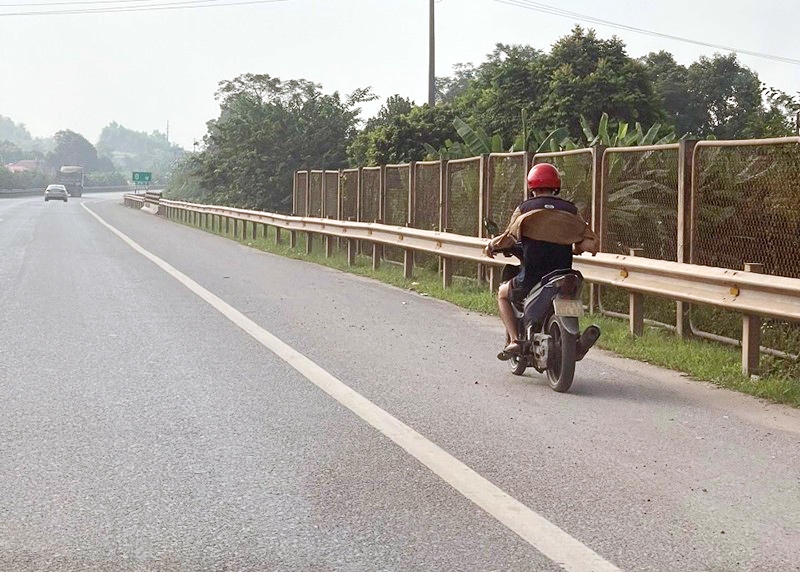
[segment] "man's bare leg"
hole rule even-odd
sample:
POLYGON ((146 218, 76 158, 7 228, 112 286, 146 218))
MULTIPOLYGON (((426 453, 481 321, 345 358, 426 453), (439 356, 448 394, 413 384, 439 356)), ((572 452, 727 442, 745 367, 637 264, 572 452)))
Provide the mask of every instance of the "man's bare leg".
POLYGON ((501 319, 506 330, 508 343, 519 341, 517 339, 518 334, 517 329, 517 320, 515 315, 509 298, 510 294, 510 288, 511 280, 500 285, 498 292, 498 308, 501 319))

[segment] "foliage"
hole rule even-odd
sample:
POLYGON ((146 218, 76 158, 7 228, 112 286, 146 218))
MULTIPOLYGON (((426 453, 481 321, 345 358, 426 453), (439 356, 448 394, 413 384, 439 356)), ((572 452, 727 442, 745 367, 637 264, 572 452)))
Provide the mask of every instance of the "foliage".
POLYGON ((199 186, 208 190, 214 201, 250 208, 284 211, 290 210, 293 172, 303 168, 337 168, 346 166, 346 148, 355 135, 359 112, 358 104, 372 98, 369 89, 360 89, 343 100, 337 92, 330 95, 322 94, 320 86, 306 80, 283 81, 265 74, 244 74, 233 79, 221 82, 216 96, 220 103, 220 116, 208 123, 208 132, 204 139, 205 149, 191 158, 192 172, 198 179, 199 186))
POLYGON ((18 173, 13 173, 6 169, 0 166, 0 189, 27 189, 44 188, 47 184, 51 182, 50 178, 44 173, 40 171, 29 171, 18 173))
POLYGON ((0 165, 14 163, 22 159, 26 158, 26 155, 17 145, 6 139, 7 140, 0 140, 0 165))
POLYGON ((33 138, 23 123, 16 123, 8 117, 0 115, 0 142, 7 141, 19 148, 24 154, 21 159, 31 159, 42 158, 44 154, 52 150, 53 142, 51 139, 39 138, 33 138))
POLYGON ((456 131, 453 125, 454 113, 448 104, 440 104, 432 108, 427 105, 418 106, 406 99, 395 96, 388 100, 374 120, 370 120, 348 149, 351 166, 357 166, 398 163, 424 159, 428 154, 428 146, 439 146, 456 137, 456 131))
POLYGON ((105 157, 99 157, 94 146, 81 135, 70 130, 61 130, 54 135, 55 147, 47 156, 47 163, 52 170, 56 171, 63 165, 82 165, 87 172, 96 171, 113 171, 114 167, 109 158, 105 157))
POLYGON ((84 186, 89 187, 120 186, 127 185, 127 177, 118 171, 95 171, 86 174, 84 178, 84 186))
POLYGON ((18 124, 9 118, 4 116, 0 115, 0 141, 6 141, 18 147, 29 147, 33 142, 33 138, 28 130, 22 122, 18 124))
POLYGON ((179 146, 170 144, 165 134, 154 130, 151 134, 134 131, 112 122, 102 130, 97 146, 98 153, 109 156, 117 169, 126 174, 135 171, 148 171, 152 173, 154 181, 162 181, 170 170, 177 159, 185 153, 179 146))
POLYGON ((194 159, 191 155, 187 155, 179 159, 173 167, 169 175, 166 190, 167 195, 172 199, 198 203, 208 202, 210 193, 201 187, 200 183, 200 179, 193 170, 194 159))
MULTIPOLYGON (((528 127, 520 121, 525 113, 536 129, 545 133, 565 127, 572 138, 579 138, 581 133, 580 116, 597 117, 607 111, 613 126, 620 121, 651 123, 658 120, 661 115, 644 65, 628 56, 620 39, 600 40, 592 30, 586 32, 578 25, 570 35, 559 40, 548 55, 529 46, 498 44, 486 62, 475 68, 464 66, 458 68, 459 75, 453 80, 441 79, 439 83, 442 87, 459 86, 453 95, 448 91, 442 96, 451 98, 457 113, 467 124, 491 134, 500 134, 503 141, 516 141, 528 127)), ((520 145, 530 150, 531 145, 520 145)))

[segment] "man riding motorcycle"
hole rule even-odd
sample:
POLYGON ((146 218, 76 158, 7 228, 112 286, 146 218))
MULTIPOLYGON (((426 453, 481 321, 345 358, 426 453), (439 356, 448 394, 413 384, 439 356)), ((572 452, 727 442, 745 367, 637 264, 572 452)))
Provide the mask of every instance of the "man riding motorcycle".
POLYGON ((517 324, 511 301, 522 301, 535 285, 547 274, 555 270, 572 268, 572 255, 588 251, 594 255, 598 249, 597 236, 579 214, 576 206, 571 202, 558 196, 561 188, 561 177, 556 167, 547 163, 533 165, 528 174, 527 179, 529 196, 515 210, 505 231, 491 240, 484 251, 492 259, 497 251, 510 249, 521 243, 522 265, 518 274, 500 286, 498 292, 498 305, 500 316, 506 330, 507 344, 498 355, 498 359, 507 360, 520 352, 521 346, 517 339, 517 324))

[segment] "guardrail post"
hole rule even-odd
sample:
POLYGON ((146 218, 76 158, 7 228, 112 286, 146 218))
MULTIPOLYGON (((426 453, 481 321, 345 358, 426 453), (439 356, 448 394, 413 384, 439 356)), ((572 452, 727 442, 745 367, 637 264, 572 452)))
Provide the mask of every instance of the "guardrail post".
POLYGON ((489 267, 489 282, 490 292, 494 293, 498 291, 500 284, 502 276, 502 268, 493 265, 489 267))
MULTIPOLYGON (((692 202, 693 154, 697 140, 679 140, 678 158, 677 247, 677 261, 683 263, 691 263, 690 257, 692 202)), ((676 335, 685 338, 691 334, 690 311, 690 304, 682 301, 676 301, 676 335)))
MULTIPOLYGON (((414 255, 414 250, 410 248, 405 248, 404 253, 403 265, 404 277, 406 279, 410 279, 413 277, 414 255)), ((406 227, 411 227, 411 223, 409 221, 406 225, 406 227)))
MULTIPOLYGON (((454 265, 454 259, 447 257, 440 257, 441 262, 442 282, 444 288, 448 288, 452 286, 452 281, 454 265)), ((447 233, 452 232, 453 228, 445 228, 443 231, 447 233)))
MULTIPOLYGON (((374 241, 372 244, 372 267, 373 271, 374 271, 380 268, 381 261, 383 254, 383 245, 374 241)), ((377 224, 383 224, 383 219, 378 219, 374 221, 377 224)))
MULTIPOLYGON (((356 258, 357 248, 358 245, 356 239, 346 238, 347 250, 347 262, 350 267, 354 266, 356 262, 356 258)), ((348 221, 355 221, 358 217, 348 217, 348 221)))
POLYGON ((257 230, 258 226, 256 222, 252 222, 252 240, 256 240, 257 236, 257 230))
POLYGON ((289 233, 290 237, 289 244, 290 248, 294 249, 297 245, 297 231, 293 230, 290 230, 289 233))
MULTIPOLYGON (((331 236, 326 234, 323 239, 324 241, 324 249, 326 258, 330 258, 333 254, 333 247, 335 239, 331 236)), ((333 217, 328 217, 331 218, 333 217)))
POLYGON ((225 216, 225 236, 229 236, 230 232, 230 217, 225 216))
MULTIPOLYGON (((275 234, 276 232, 275 243, 276 245, 280 244, 281 240, 281 229, 279 226, 275 226, 275 234)), ((265 225, 265 232, 264 237, 266 241, 267 233, 267 229, 265 225)))
MULTIPOLYGON (((757 373, 759 369, 760 359, 761 325, 761 318, 758 316, 743 314, 742 331, 742 371, 744 375, 749 376, 757 373)), ((759 273, 763 273, 763 264, 757 263, 745 263, 744 268, 745 272, 759 273)))
POLYGON ((313 233, 309 232, 305 232, 306 238, 306 247, 305 252, 308 256, 312 253, 313 249, 313 233))
MULTIPOLYGON (((629 293, 629 332, 635 336, 641 336, 643 333, 643 294, 636 292, 629 293)), ((643 252, 643 248, 630 248, 630 257, 642 256, 643 252)))

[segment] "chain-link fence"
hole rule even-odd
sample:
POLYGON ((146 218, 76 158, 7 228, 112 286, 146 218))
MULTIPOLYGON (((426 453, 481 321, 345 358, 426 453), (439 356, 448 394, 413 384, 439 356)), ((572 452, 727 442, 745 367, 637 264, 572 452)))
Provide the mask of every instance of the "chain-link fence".
MULTIPOLYGON (((605 149, 602 159, 601 207, 603 215, 602 242, 604 252, 629 255, 632 249, 637 249, 637 254, 648 258, 677 261, 678 211, 678 178, 679 144, 665 145, 605 149)), ((677 319, 675 302, 655 297, 644 297, 644 314, 646 318, 664 324, 675 325, 677 319)), ((625 289, 601 286, 599 299, 601 310, 623 314, 628 312, 629 296, 625 289)))
POLYGON ((359 180, 359 169, 348 169, 342 171, 339 184, 341 195, 341 220, 358 219, 358 202, 359 180))
POLYGON ((447 163, 445 226, 454 233, 469 236, 479 236, 479 226, 481 218, 481 205, 480 194, 482 190, 481 179, 481 157, 468 159, 452 160, 447 163))
POLYGON ((575 203, 582 217, 588 222, 592 221, 593 187, 594 154, 592 149, 581 149, 561 152, 549 153, 538 153, 533 156, 533 164, 548 162, 557 167, 562 177, 561 196, 575 203))
MULTIPOLYGON (((481 167, 482 157, 447 161, 446 172, 445 205, 443 209, 444 226, 446 230, 459 234, 469 236, 481 236, 482 207, 483 203, 481 196, 483 189, 481 182, 482 171, 481 167)), ((476 279, 480 278, 480 266, 475 263, 463 261, 455 261, 453 267, 454 276, 476 279)))
POLYGON ((362 173, 359 220, 365 222, 374 222, 377 220, 382 220, 381 205, 381 173, 382 171, 380 167, 362 168, 362 173))
MULTIPOLYGON (((390 225, 405 226, 409 221, 409 206, 411 169, 409 163, 400 165, 387 165, 385 169, 386 184, 385 189, 385 223, 390 225)), ((404 250, 398 247, 386 246, 384 250, 384 256, 386 260, 397 262, 403 262, 404 250)))
POLYGON ((515 209, 526 198, 528 153, 523 152, 519 153, 495 154, 489 154, 487 172, 487 184, 486 217, 494 222, 502 229, 508 222, 515 209))
MULTIPOLYGON (((796 254, 800 231, 800 148, 796 137, 777 141, 701 141, 695 146, 693 166, 693 209, 690 259, 692 263, 740 270, 748 263, 761 264, 764 273, 800 279, 800 262, 796 254)), ((692 307, 691 321, 696 333, 705 332, 738 340, 741 329, 741 318, 736 314, 709 308, 692 307)), ((762 344, 794 355, 800 353, 800 325, 767 319, 762 326, 762 344)))
MULTIPOLYGON (((382 220, 382 199, 381 195, 382 183, 382 167, 364 167, 361 173, 360 207, 359 220, 365 222, 374 222, 377 220, 382 220)), ((363 254, 367 254, 372 251, 373 244, 367 241, 360 241, 359 251, 363 254)))
POLYGON ((315 170, 310 172, 309 179, 308 216, 313 217, 322 217, 323 193, 323 171, 317 171, 315 170))
POLYGON ((413 208, 412 225, 416 228, 427 230, 439 230, 440 225, 441 175, 442 164, 437 162, 419 162, 415 164, 414 180, 415 184, 415 191, 413 199, 413 208))
POLYGON ((307 216, 306 199, 306 195, 308 176, 308 172, 304 171, 297 172, 295 177, 294 202, 294 206, 293 211, 296 216, 307 216))
MULTIPOLYGON (((414 170, 414 194, 412 198, 412 204, 413 208, 411 222, 413 227, 425 230, 435 231, 440 229, 441 184, 443 164, 438 161, 433 162, 416 162, 414 170)), ((414 252, 414 264, 435 272, 439 267, 439 258, 435 255, 419 252, 414 252)))
MULTIPOLYGON (((683 235, 688 242, 689 256, 681 257, 693 263, 741 270, 746 262, 761 264, 765 273, 800 278, 800 263, 794 253, 800 233, 800 138, 752 141, 706 141, 647 147, 584 149, 534 155, 510 153, 446 161, 420 162, 412 165, 393 165, 324 173, 324 199, 322 192, 322 171, 296 171, 293 198, 293 211, 300 216, 319 216, 324 204, 325 214, 371 222, 378 220, 400 226, 409 223, 424 230, 446 230, 468 236, 481 236, 484 215, 503 226, 526 193, 526 171, 529 163, 550 162, 562 172, 562 196, 575 202, 585 220, 592 221, 602 238, 604 252, 628 255, 634 247, 646 258, 676 261, 683 235), (686 191, 685 208, 678 204, 680 189, 686 191), (602 165, 603 173, 594 173, 602 165)), ((694 331, 739 340, 741 329, 741 315, 695 306, 691 313, 694 331)), ((800 353, 800 325, 764 320, 763 343, 789 353, 800 353)), ((675 305, 671 300, 645 299, 645 316, 656 321, 676 324, 675 305)), ((623 314, 628 310, 628 293, 622 289, 602 288, 599 300, 603 309, 623 314)), ((458 263, 454 273, 474 279, 478 265, 458 263)), ((435 257, 430 257, 432 269, 439 266, 435 257)), ((364 251, 371 251, 372 245, 364 242, 364 251)), ((415 254, 417 264, 425 255, 415 254)))
POLYGON ((326 218, 332 218, 337 219, 340 217, 339 208, 339 171, 325 171, 323 176, 324 178, 324 208, 323 213, 326 218))

